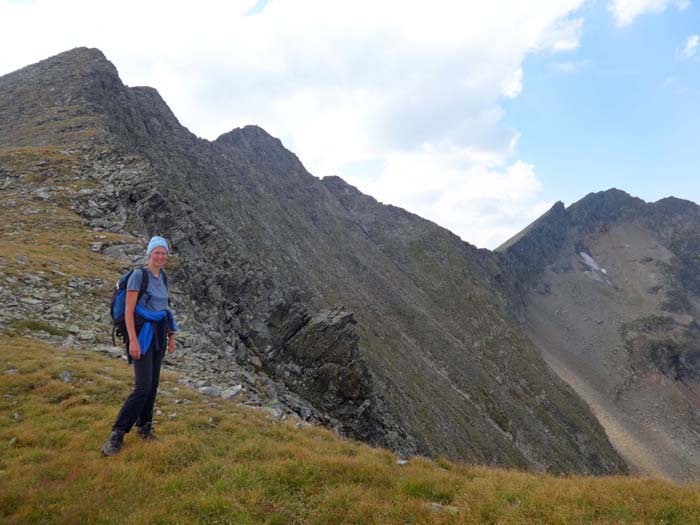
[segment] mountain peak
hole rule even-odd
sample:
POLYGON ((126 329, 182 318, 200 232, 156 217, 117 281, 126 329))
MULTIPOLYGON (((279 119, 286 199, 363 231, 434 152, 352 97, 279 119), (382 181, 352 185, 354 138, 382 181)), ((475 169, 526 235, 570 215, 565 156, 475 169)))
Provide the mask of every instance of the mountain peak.
POLYGON ((116 70, 113 64, 109 61, 101 50, 97 48, 91 48, 82 46, 70 49, 37 63, 38 64, 57 62, 81 64, 88 64, 98 68, 107 68, 116 70))
POLYGON ((24 67, 9 74, 7 76, 39 71, 45 71, 53 69, 70 69, 76 72, 83 72, 91 70, 108 70, 116 74, 116 68, 106 57, 102 51, 96 48, 81 47, 77 47, 49 57, 38 62, 24 67))
POLYGON ((697 214, 700 210, 700 207, 695 203, 691 201, 671 196, 669 197, 663 198, 653 203, 653 207, 658 210, 668 214, 676 214, 693 213, 697 214))
POLYGON ((523 239, 531 235, 540 230, 551 230, 556 223, 565 224, 566 220, 566 209, 563 201, 557 201, 552 207, 524 229, 512 237, 494 250, 497 252, 503 252, 507 251, 516 245, 523 239))
POLYGON ((128 87, 123 84, 116 68, 99 49, 80 47, 59 54, 11 73, 0 78, 0 142, 9 146, 44 145, 76 145, 91 141, 123 141, 139 144, 160 140, 164 134, 189 134, 180 124, 156 89, 148 87, 128 87))
POLYGON ((99 135, 101 127, 96 118, 101 109, 125 89, 113 64, 107 60, 102 52, 96 49, 82 47, 70 50, 0 77, 0 142, 7 145, 22 146, 30 145, 71 144, 79 143, 99 135))
POLYGON ((567 208, 559 201, 548 211, 513 237, 497 248, 496 252, 503 254, 518 280, 523 283, 529 283, 556 255, 569 238, 577 232, 590 231, 600 224, 615 222, 628 217, 633 217, 647 205, 644 201, 616 188, 612 188, 605 191, 591 193, 567 208))
POLYGON ((285 148, 281 140, 271 135, 264 129, 256 125, 247 125, 232 130, 219 136, 213 143, 230 152, 234 152, 260 168, 267 169, 304 172, 306 171, 297 156, 285 148))
POLYGON ((108 79, 112 82, 116 81, 121 84, 116 67, 111 63, 99 49, 83 47, 78 47, 61 53, 15 71, 0 78, 4 84, 14 84, 22 82, 31 82, 37 90, 47 87, 50 92, 64 91, 66 87, 77 88, 79 83, 89 83, 83 86, 83 92, 87 92, 92 83, 108 79))
POLYGON ((645 201, 616 188, 612 188, 607 190, 588 194, 583 198, 570 206, 567 210, 570 216, 572 224, 585 229, 601 222, 613 222, 632 215, 646 205, 645 201))
POLYGON ((261 127, 256 125, 248 125, 236 128, 219 136, 214 142, 221 145, 228 146, 254 148, 263 145, 268 146, 272 146, 278 149, 284 148, 281 141, 271 135, 261 127))

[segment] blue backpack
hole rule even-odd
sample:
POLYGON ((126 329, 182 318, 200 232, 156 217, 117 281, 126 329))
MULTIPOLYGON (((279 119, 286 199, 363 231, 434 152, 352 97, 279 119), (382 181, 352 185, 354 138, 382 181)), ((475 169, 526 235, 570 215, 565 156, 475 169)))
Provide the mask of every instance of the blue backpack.
MULTIPOLYGON (((126 291, 128 280, 134 271, 141 271, 142 275, 141 284, 138 293, 137 304, 147 290, 149 279, 149 273, 143 268, 133 269, 120 277, 113 291, 110 307, 110 312, 113 326, 112 331, 112 341, 116 346, 115 335, 123 339, 126 344, 128 336, 125 320, 126 291)), ((167 275, 161 270, 163 277, 163 281, 166 287, 168 286, 167 275)))

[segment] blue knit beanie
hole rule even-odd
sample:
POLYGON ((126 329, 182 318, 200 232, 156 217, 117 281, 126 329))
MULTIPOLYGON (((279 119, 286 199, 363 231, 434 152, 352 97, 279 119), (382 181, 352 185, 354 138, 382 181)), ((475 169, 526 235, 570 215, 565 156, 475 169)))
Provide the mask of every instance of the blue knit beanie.
POLYGON ((155 236, 150 239, 147 249, 146 256, 150 257, 151 252, 158 247, 164 247, 169 255, 169 246, 167 240, 159 236, 155 236))

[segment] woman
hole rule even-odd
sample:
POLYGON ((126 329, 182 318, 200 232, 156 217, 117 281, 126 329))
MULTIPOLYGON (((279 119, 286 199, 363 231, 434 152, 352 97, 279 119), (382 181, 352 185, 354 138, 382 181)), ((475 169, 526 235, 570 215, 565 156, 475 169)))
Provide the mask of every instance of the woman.
POLYGON ((136 424, 138 436, 146 440, 155 439, 152 420, 154 404, 159 383, 160 369, 166 346, 169 352, 174 352, 175 348, 174 334, 178 329, 171 312, 167 309, 169 301, 167 279, 162 269, 166 262, 169 254, 169 244, 163 237, 155 236, 149 242, 146 254, 148 259, 147 267, 132 271, 127 283, 125 316, 129 362, 133 362, 135 375, 135 386, 133 391, 124 403, 113 426, 111 434, 102 447, 103 454, 110 457, 121 450, 124 436, 136 424), (148 280, 145 293, 139 298, 139 291, 144 277, 148 280))

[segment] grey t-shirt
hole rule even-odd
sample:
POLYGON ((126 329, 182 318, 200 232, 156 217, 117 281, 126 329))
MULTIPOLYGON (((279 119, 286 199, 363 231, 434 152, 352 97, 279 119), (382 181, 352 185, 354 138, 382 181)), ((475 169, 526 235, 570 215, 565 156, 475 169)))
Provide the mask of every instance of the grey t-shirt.
POLYGON ((157 279, 148 268, 143 268, 143 270, 139 269, 133 271, 127 283, 127 291, 139 291, 142 280, 142 271, 146 271, 149 273, 148 278, 148 285, 145 292, 137 304, 143 307, 153 311, 163 310, 168 308, 168 290, 163 279, 163 274, 161 271, 157 279))

